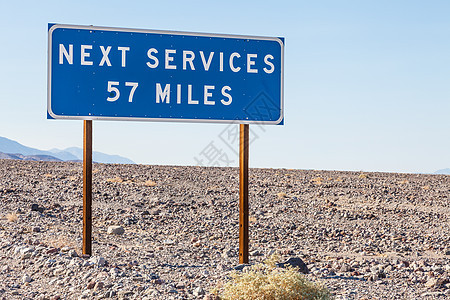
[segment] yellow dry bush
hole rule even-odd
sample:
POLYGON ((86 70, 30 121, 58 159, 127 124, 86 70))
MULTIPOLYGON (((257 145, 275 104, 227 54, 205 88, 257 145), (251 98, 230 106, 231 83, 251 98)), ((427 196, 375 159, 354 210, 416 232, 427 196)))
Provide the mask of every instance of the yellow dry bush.
POLYGON ((75 250, 79 253, 81 253, 81 249, 76 241, 68 237, 63 235, 59 235, 59 236, 52 237, 47 239, 44 239, 45 243, 50 246, 55 248, 59 248, 68 247, 75 250))
POLYGON ((280 268, 276 267, 277 256, 273 255, 272 257, 263 263, 257 264, 242 272, 232 272, 230 281, 225 283, 223 287, 215 292, 222 300, 293 300, 311 300, 315 299, 326 300, 331 299, 331 295, 328 289, 317 283, 312 282, 308 280, 294 268, 280 268))
POLYGON ((124 180, 119 177, 114 177, 116 178, 110 178, 106 180, 107 182, 118 183, 122 183, 124 180))
POLYGON ((321 185, 323 180, 323 178, 319 177, 317 177, 311 180, 313 183, 317 185, 321 185))
POLYGON ((368 175, 363 173, 361 173, 358 177, 361 179, 368 178, 368 175))
POLYGON ((10 222, 16 222, 18 219, 18 217, 16 213, 9 213, 6 215, 6 219, 10 222))
POLYGON ((156 186, 157 184, 157 183, 151 180, 148 180, 143 184, 150 187, 156 186))
POLYGON ((280 198, 286 198, 287 196, 288 195, 284 192, 281 192, 277 193, 278 198, 282 199, 280 198))

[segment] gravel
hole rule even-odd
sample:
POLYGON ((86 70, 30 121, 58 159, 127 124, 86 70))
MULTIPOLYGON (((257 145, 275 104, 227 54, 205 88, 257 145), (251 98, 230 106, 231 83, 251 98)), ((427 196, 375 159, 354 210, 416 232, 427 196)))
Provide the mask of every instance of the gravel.
MULTIPOLYGON (((208 292, 228 279, 230 271, 240 269, 238 261, 238 168, 228 168, 93 164, 93 253, 91 257, 82 254, 82 165, 78 163, 0 160, 0 254, 2 263, 0 267, 0 299, 214 299, 208 292)), ((250 208, 250 263, 261 262, 274 253, 280 254, 280 266, 290 261, 301 265, 308 278, 325 284, 337 299, 444 299, 450 297, 450 175, 438 175, 349 172, 279 169, 251 169, 249 182, 250 208)))

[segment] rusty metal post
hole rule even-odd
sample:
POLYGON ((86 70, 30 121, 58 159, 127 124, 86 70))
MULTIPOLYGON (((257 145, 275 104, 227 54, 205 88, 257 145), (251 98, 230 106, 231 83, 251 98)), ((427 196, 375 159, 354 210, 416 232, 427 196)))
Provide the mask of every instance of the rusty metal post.
POLYGON ((92 255, 92 120, 84 120, 83 152, 83 244, 82 248, 83 254, 92 255))
POLYGON ((239 263, 241 264, 249 262, 249 214, 248 191, 248 173, 249 151, 249 124, 240 124, 240 147, 239 154, 240 176, 240 214, 239 219, 240 223, 239 228, 239 263))

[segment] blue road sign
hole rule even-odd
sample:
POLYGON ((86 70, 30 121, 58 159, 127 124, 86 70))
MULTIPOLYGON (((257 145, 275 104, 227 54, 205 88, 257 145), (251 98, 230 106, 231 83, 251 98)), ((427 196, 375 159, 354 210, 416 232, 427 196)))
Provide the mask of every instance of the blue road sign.
POLYGON ((48 43, 48 118, 58 119, 163 121, 278 124, 283 124, 283 72, 284 38, 260 37, 131 29, 49 24, 48 43))

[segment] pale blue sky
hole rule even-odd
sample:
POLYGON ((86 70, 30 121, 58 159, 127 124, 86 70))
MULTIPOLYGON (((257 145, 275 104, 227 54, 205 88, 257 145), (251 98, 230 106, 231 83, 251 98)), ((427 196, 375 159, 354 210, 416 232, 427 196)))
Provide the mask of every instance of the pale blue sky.
MULTIPOLYGON (((0 135, 40 149, 61 148, 82 145, 82 121, 46 120, 47 23, 88 25, 285 37, 285 126, 264 126, 266 131, 253 127, 258 136, 250 147, 250 163, 252 167, 405 172, 430 172, 450 166, 450 1, 255 1, 244 3, 240 1, 11 1, 0 0, 0 135)), ((202 150, 211 142, 237 163, 237 157, 218 137, 227 125, 170 123, 94 121, 94 150, 126 156, 139 163, 156 164, 194 165, 202 150)))

